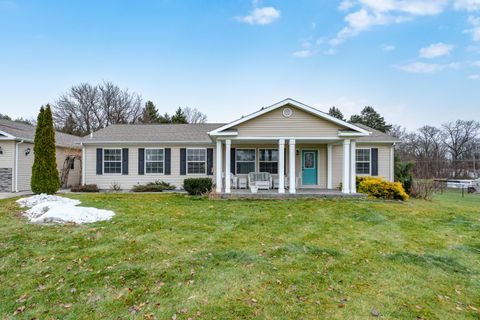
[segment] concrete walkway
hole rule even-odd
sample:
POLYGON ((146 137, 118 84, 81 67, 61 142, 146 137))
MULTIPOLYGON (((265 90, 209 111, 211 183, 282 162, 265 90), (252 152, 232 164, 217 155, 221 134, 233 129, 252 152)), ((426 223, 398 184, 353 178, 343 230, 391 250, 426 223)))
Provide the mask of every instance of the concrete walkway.
POLYGON ((29 191, 23 191, 25 192, 20 192, 10 193, 0 192, 0 200, 2 199, 6 199, 23 196, 27 195, 31 195, 33 193, 29 191))

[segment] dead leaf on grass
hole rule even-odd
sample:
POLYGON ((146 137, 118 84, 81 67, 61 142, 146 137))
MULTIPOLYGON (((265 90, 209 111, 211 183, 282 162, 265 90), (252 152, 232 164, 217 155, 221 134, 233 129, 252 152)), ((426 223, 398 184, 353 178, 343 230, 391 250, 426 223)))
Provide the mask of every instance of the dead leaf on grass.
POLYGON ((20 314, 24 312, 26 307, 25 306, 21 306, 21 307, 16 308, 13 314, 14 315, 20 314))

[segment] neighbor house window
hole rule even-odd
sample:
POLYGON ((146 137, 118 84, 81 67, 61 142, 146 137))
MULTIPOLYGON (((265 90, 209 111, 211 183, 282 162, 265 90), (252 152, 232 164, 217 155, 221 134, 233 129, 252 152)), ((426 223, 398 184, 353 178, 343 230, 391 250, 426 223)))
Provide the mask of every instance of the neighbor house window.
POLYGON ((187 149, 187 174, 206 174, 206 149, 187 149))
POLYGON ((371 150, 369 149, 356 149, 356 173, 360 175, 370 175, 371 161, 371 150))
POLYGON ((259 152, 259 160, 260 172, 267 172, 273 174, 277 174, 278 172, 278 149, 260 149, 259 152))
POLYGON ((145 149, 145 172, 148 173, 160 173, 160 174, 164 173, 164 149, 145 149))
POLYGON ((121 173, 122 171, 122 150, 120 149, 103 149, 104 159, 104 173, 108 174, 109 173, 121 173))
POLYGON ((239 174, 247 174, 251 172, 255 172, 256 153, 256 149, 236 149, 235 157, 236 163, 236 173, 239 174))

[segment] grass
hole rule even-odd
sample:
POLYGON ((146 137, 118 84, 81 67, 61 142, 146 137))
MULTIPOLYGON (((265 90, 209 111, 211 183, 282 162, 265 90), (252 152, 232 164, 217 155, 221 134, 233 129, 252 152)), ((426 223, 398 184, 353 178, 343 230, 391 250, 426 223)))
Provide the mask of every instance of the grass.
POLYGON ((385 319, 480 319, 480 196, 446 193, 429 202, 412 200, 406 203, 358 200, 227 201, 172 195, 112 194, 70 195, 81 200, 84 205, 114 210, 117 214, 112 221, 85 225, 34 225, 26 223, 13 199, 0 201, 0 318, 43 319, 132 319, 228 319, 241 318, 264 319, 370 319, 376 311, 385 319))

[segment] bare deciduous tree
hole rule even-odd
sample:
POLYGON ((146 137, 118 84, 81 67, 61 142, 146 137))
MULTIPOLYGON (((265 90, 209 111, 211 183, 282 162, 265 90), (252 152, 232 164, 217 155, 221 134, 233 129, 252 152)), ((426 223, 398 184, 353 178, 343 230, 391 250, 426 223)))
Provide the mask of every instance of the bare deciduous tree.
POLYGON ((123 90, 109 81, 101 84, 94 86, 88 83, 84 83, 74 86, 57 100, 54 106, 54 119, 57 129, 61 130, 68 125, 69 130, 73 130, 79 134, 84 135, 112 124, 121 123, 135 123, 139 120, 142 110, 142 99, 137 93, 130 93, 127 89, 123 90), (72 117, 75 123, 76 128, 70 128, 72 124, 72 117))
POLYGON ((193 108, 187 107, 183 109, 183 111, 186 117, 188 123, 194 124, 199 123, 206 123, 207 121, 207 115, 201 112, 196 108, 193 108))
POLYGON ((462 168, 458 161, 465 160, 467 155, 471 155, 474 151, 480 130, 480 122, 471 120, 467 121, 460 120, 442 125, 446 135, 445 145, 450 155, 455 167, 455 175, 461 175, 462 168))

